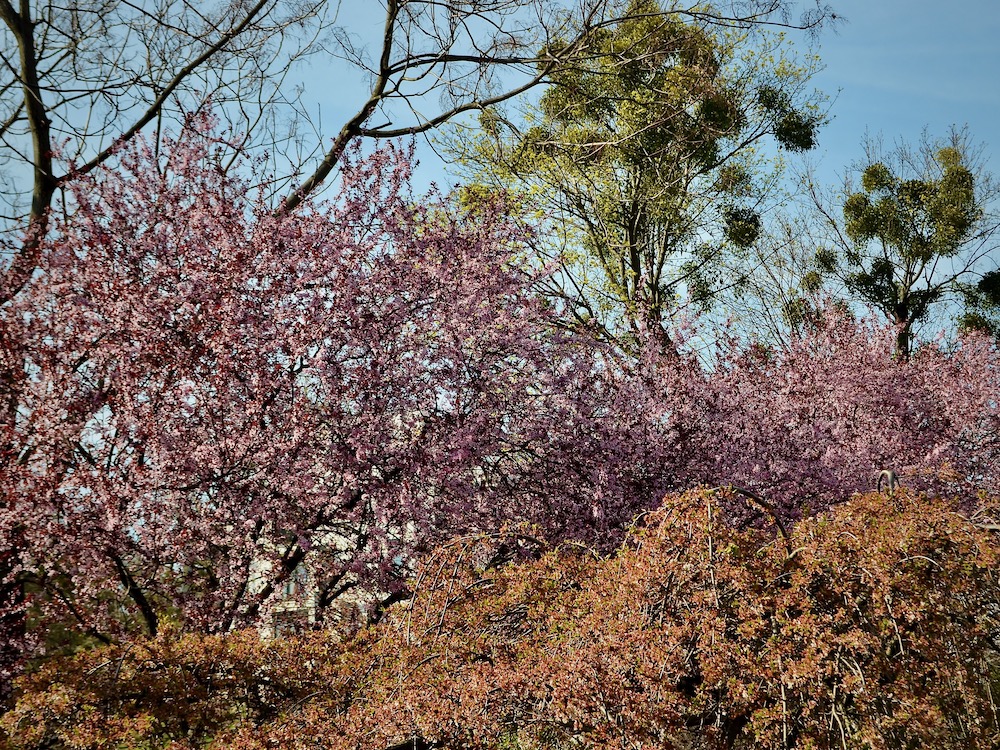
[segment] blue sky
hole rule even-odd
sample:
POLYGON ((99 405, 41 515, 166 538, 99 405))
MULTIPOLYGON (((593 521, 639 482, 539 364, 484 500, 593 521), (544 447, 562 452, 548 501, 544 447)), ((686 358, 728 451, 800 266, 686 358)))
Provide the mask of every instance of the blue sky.
MULTIPOLYGON (((968 125, 974 141, 984 143, 987 158, 1000 150, 1000 7, 995 0, 953 0, 948 4, 935 0, 831 0, 836 11, 848 19, 834 31, 821 35, 819 53, 826 67, 815 79, 816 86, 832 97, 832 121, 821 134, 819 151, 813 158, 820 162, 822 176, 829 179, 863 155, 861 146, 866 130, 873 135, 881 134, 888 145, 899 139, 914 143, 926 127, 931 136, 944 136, 951 125, 968 125)), ((988 160, 994 174, 1000 169, 995 157, 988 160)))

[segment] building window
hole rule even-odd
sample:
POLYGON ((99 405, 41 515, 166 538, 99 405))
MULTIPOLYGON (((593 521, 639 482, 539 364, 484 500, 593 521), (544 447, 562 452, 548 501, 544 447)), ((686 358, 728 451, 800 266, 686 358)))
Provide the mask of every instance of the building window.
POLYGON ((308 572, 301 563, 284 581, 282 592, 285 598, 301 597, 306 595, 309 578, 308 572))

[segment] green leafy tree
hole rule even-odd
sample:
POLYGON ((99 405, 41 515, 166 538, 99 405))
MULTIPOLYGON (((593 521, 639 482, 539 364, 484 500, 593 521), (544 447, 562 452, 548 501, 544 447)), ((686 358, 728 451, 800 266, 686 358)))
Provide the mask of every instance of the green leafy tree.
POLYGON ((962 305, 959 321, 964 327, 989 328, 993 322, 990 316, 1000 301, 1000 286, 995 255, 998 217, 988 209, 997 192, 992 179, 982 167, 965 131, 953 131, 946 140, 933 141, 925 137, 916 149, 901 145, 885 154, 878 144, 869 144, 859 183, 849 182, 842 198, 842 218, 821 207, 831 241, 816 252, 816 266, 823 275, 839 279, 850 294, 885 314, 898 328, 896 350, 900 357, 910 356, 916 327, 932 318, 936 304, 951 302, 962 305))
POLYGON ((548 289, 582 323, 596 323, 622 344, 646 330, 661 333, 681 294, 707 306, 719 289, 737 280, 726 268, 757 241, 768 183, 761 146, 768 141, 789 152, 812 149, 823 119, 817 95, 806 90, 815 61, 797 62, 784 35, 762 29, 727 30, 676 14, 659 0, 632 0, 624 20, 600 32, 590 61, 559 70, 537 104, 519 119, 497 109, 486 110, 481 117, 482 132, 460 151, 479 189, 506 188, 523 197, 525 209, 549 218, 539 256, 561 264, 548 289))
POLYGON ((1000 341, 1000 269, 984 273, 975 284, 963 284, 960 289, 965 308, 958 320, 959 327, 963 330, 978 330, 987 332, 1000 341))

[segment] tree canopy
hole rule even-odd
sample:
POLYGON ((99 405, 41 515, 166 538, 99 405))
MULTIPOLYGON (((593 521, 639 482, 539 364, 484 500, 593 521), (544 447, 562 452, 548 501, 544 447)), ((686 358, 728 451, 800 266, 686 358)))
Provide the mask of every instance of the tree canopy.
MULTIPOLYGON (((383 22, 372 45, 340 21, 340 4, 317 0, 200 3, 196 8, 183 0, 129 3, 29 0, 13 4, 6 0, 0 3, 0 39, 4 48, 0 82, 0 253, 7 258, 0 277, 0 304, 9 300, 32 273, 51 208, 73 178, 113 160, 119 145, 138 133, 161 134, 183 122, 184 114, 211 105, 230 120, 232 140, 273 163, 268 176, 257 176, 272 187, 272 197, 292 209, 329 179, 353 138, 385 139, 425 132, 460 114, 512 98, 547 81, 554 71, 592 57, 592 37, 627 13, 620 0, 589 0, 568 6, 553 6, 546 0, 480 0, 442 3, 437 0, 386 0, 381 4, 383 22), (343 63, 370 85, 356 111, 330 135, 303 107, 293 85, 296 66, 305 57, 317 64, 343 63), (550 42, 560 40, 558 55, 550 42)), ((779 24, 805 29, 819 28, 833 13, 817 1, 795 22, 788 15, 793 3, 782 0, 742 0, 726 10, 672 5, 665 14, 699 18, 710 24, 779 24)))
POLYGON ((560 264, 561 273, 552 278, 550 292, 583 322, 599 325, 622 344, 634 339, 640 328, 664 333, 680 297, 686 296, 707 305, 720 288, 738 281, 733 257, 755 243, 761 228, 762 185, 768 179, 757 159, 757 146, 770 138, 782 149, 797 152, 812 148, 823 120, 817 96, 806 90, 812 63, 797 61, 782 35, 751 29, 730 30, 672 13, 657 0, 634 0, 623 19, 593 35, 592 58, 554 72, 536 107, 515 118, 496 108, 483 113, 473 147, 457 146, 475 180, 520 193, 528 210, 539 209, 552 217, 548 236, 559 237, 537 250, 546 259, 560 264))
POLYGON ((403 593, 416 555, 451 536, 500 528, 504 523, 536 522, 543 537, 599 540, 610 529, 622 528, 663 487, 666 470, 636 456, 609 474, 604 464, 628 450, 620 423, 603 420, 598 404, 616 399, 600 376, 600 352, 558 331, 552 316, 531 294, 530 276, 513 262, 523 231, 504 217, 502 205, 458 215, 442 201, 415 206, 406 193, 408 158, 392 148, 349 166, 340 198, 330 207, 276 215, 245 184, 216 170, 210 120, 193 119, 177 141, 159 153, 141 139, 132 143, 118 170, 100 169, 75 184, 76 208, 41 247, 42 268, 12 304, 0 309, 5 372, 19 378, 3 385, 17 418, 5 424, 0 546, 9 552, 1 573, 4 587, 27 586, 33 616, 59 621, 99 642, 143 632, 154 636, 164 621, 211 633, 264 623, 284 581, 305 564, 319 586, 316 618, 340 606, 339 596, 355 587, 391 600, 403 593))
POLYGON ((826 231, 815 254, 815 268, 823 275, 840 279, 850 294, 883 314, 898 327, 896 350, 903 357, 911 354, 914 329, 929 320, 939 303, 960 304, 966 325, 988 329, 988 315, 999 299, 995 291, 996 261, 992 259, 999 222, 992 204, 998 195, 992 177, 977 160, 976 151, 967 132, 954 130, 948 138, 935 140, 927 136, 914 147, 902 144, 885 154, 877 143, 870 143, 864 166, 841 198, 840 216, 816 196, 826 231))
POLYGON ((24 615, 21 656, 43 657, 60 648, 45 632, 72 632, 85 643, 153 636, 167 624, 203 634, 267 625, 288 581, 303 567, 315 583, 314 621, 337 620, 345 592, 363 592, 365 618, 378 619, 385 605, 409 596, 413 568, 422 555, 454 536, 529 523, 540 541, 573 541, 611 552, 635 516, 656 506, 667 491, 699 485, 738 485, 755 501, 728 511, 748 524, 780 525, 839 504, 871 486, 880 469, 893 469, 910 487, 948 496, 974 511, 978 492, 998 492, 997 351, 974 335, 955 351, 927 348, 911 360, 892 359, 884 342, 894 331, 833 312, 784 352, 724 343, 710 372, 692 355, 661 356, 656 346, 638 362, 582 333, 567 333, 520 260, 528 235, 502 204, 465 209, 430 195, 417 206, 405 190, 410 160, 395 148, 349 163, 340 197, 328 206, 275 214, 248 184, 217 168, 212 118, 196 117, 164 151, 136 139, 115 169, 101 168, 75 183, 76 209, 57 221, 40 250, 41 269, 0 315, 4 336, 4 392, 16 418, 3 424, 2 578, 7 616, 24 615))

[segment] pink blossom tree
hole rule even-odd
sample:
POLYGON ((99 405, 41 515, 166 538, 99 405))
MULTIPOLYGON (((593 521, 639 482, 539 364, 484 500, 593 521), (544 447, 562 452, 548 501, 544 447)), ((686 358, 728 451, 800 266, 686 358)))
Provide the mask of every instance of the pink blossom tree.
MULTIPOLYGON (((673 358, 658 364, 657 382, 664 414, 684 414, 679 424, 685 427, 686 466, 679 472, 681 484, 734 485, 747 489, 786 519, 810 514, 851 499, 854 493, 875 490, 881 470, 892 471, 907 488, 964 499, 966 509, 973 510, 980 492, 1000 494, 1000 354, 988 338, 971 334, 952 347, 942 341, 924 346, 908 361, 892 356, 895 328, 855 318, 833 308, 827 308, 813 326, 780 350, 724 339, 711 368, 673 358)), ((748 509, 761 513, 760 502, 749 501, 748 509)))
POLYGON ((353 586, 381 591, 388 602, 403 595, 414 556, 447 538, 519 522, 536 523, 541 536, 599 541, 631 520, 643 498, 661 498, 668 467, 624 458, 623 422, 612 420, 613 399, 599 349, 559 331, 555 316, 531 292, 532 277, 516 262, 525 231, 507 218, 500 202, 463 214, 441 198, 416 206, 407 194, 408 155, 393 146, 345 164, 340 195, 330 205, 274 214, 246 185, 221 171, 209 119, 196 119, 160 154, 140 138, 122 150, 120 170, 98 170, 74 183, 75 210, 55 223, 31 283, 0 312, 3 397, 16 406, 4 424, 0 514, 0 568, 9 618, 31 605, 34 617, 60 621, 102 642, 130 633, 156 633, 166 618, 188 629, 217 633, 262 622, 288 576, 305 564, 315 577, 317 617, 321 620, 353 586))

